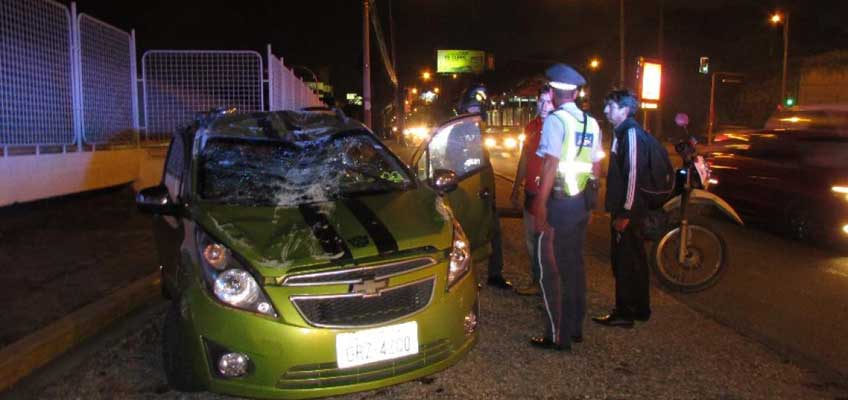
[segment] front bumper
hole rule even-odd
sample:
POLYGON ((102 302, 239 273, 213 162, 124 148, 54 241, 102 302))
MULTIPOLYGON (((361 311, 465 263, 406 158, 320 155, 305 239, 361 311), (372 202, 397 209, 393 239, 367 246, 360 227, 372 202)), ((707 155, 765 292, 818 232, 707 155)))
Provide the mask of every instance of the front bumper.
MULTIPOLYGON (((416 320, 418 327, 419 354, 346 369, 336 368, 336 334, 344 332, 351 332, 372 327, 346 329, 313 327, 306 323, 288 299, 293 288, 281 287, 265 287, 280 315, 277 319, 263 317, 223 306, 209 296, 205 288, 194 285, 187 293, 186 331, 197 361, 194 370, 211 391, 241 396, 268 398, 307 398, 335 395, 373 389, 406 381, 434 373, 452 365, 471 349, 476 340, 477 332, 467 336, 464 329, 464 319, 477 305, 476 277, 472 271, 449 292, 445 292, 445 277, 438 273, 432 300, 428 307, 410 316, 383 325, 392 325, 416 320), (252 363, 249 375, 239 378, 223 378, 214 371, 215 360, 210 359, 209 343, 248 355, 252 363)), ((446 264, 440 263, 427 271, 446 271, 446 264)), ((424 270, 416 275, 429 273, 424 270)))

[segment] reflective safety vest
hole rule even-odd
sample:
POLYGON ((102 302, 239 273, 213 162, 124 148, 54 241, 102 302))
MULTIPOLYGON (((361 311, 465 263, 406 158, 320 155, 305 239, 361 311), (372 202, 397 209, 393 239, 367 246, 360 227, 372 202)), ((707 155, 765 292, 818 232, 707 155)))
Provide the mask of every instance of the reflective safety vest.
POLYGON ((554 190, 563 192, 570 196, 575 196, 584 190, 589 179, 593 178, 592 171, 593 164, 592 159, 596 139, 600 141, 599 128, 597 124, 588 124, 588 115, 583 112, 583 121, 579 121, 565 110, 558 110, 552 114, 558 117, 564 126, 565 132, 554 186, 554 190))

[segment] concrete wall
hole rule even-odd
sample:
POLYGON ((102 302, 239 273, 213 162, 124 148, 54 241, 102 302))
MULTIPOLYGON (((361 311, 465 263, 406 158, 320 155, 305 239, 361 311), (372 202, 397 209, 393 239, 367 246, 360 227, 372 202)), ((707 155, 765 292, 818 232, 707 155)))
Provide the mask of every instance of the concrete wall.
POLYGON ((162 173, 166 150, 162 148, 143 148, 139 149, 93 151, 59 154, 24 155, 0 157, 0 207, 18 202, 25 202, 103 188, 132 182, 135 190, 158 184, 162 173))

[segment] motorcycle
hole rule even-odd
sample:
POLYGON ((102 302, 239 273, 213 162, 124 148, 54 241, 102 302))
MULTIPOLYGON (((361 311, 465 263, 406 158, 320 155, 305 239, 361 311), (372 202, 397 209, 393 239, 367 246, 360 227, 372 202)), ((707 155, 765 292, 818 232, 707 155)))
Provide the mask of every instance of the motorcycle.
POLYGON ((652 267, 662 284, 673 290, 686 293, 702 291, 716 284, 726 268, 728 263, 726 243, 719 233, 711 227, 702 214, 709 209, 717 209, 739 225, 745 225, 732 206, 719 197, 707 191, 709 184, 709 167, 697 150, 697 140, 688 134, 688 116, 679 113, 674 120, 685 131, 687 139, 675 145, 675 151, 681 156, 683 163, 682 167, 676 170, 676 177, 675 189, 670 199, 663 206, 661 210, 663 222, 652 247, 651 258, 652 267))

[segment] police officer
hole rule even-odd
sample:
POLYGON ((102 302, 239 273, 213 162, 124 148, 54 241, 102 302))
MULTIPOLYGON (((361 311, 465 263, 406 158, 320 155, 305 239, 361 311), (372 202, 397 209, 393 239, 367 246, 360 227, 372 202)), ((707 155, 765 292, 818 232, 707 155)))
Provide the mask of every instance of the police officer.
MULTIPOLYGON (((492 216, 493 220, 493 232, 491 242, 492 253, 489 258, 487 284, 488 286, 499 289, 512 289, 512 283, 504 278, 502 274, 504 264, 502 246, 502 236, 499 219, 493 202, 492 216)), ((487 98, 485 85, 481 84, 475 84, 466 90, 462 97, 458 106, 458 113, 463 114, 469 114, 482 113, 484 122, 486 119, 486 111, 485 106, 487 98)), ((458 130, 454 129, 449 137, 448 152, 455 151, 468 151, 468 149, 484 149, 483 145, 477 144, 470 147, 466 142, 456 147, 453 135, 461 135, 458 130)), ((448 156, 449 159, 467 159, 467 157, 448 156)), ((456 166, 456 171, 462 171, 463 166, 456 166)), ((474 139, 479 140, 479 134, 474 139)), ((496 192, 494 187, 491 192, 496 192)))
POLYGON ((575 101, 580 86, 585 84, 585 79, 569 65, 555 64, 545 72, 554 93, 553 99, 556 110, 545 119, 537 155, 543 158, 540 187, 534 203, 536 229, 539 233, 537 254, 541 265, 541 285, 546 314, 544 336, 532 337, 530 343, 535 347, 567 351, 571 349, 571 342, 581 342, 583 323, 585 316, 585 274, 582 250, 594 191, 586 189, 595 187, 595 178, 600 172, 600 161, 603 157, 600 128, 596 120, 578 108, 575 101))

